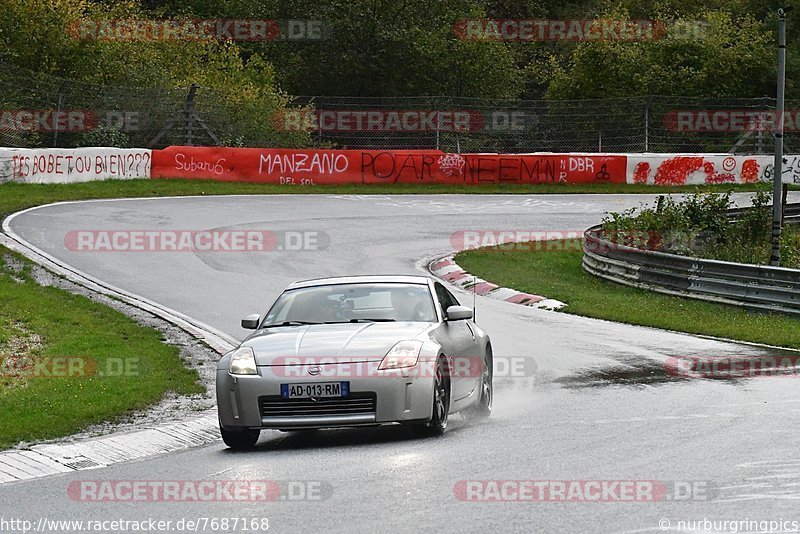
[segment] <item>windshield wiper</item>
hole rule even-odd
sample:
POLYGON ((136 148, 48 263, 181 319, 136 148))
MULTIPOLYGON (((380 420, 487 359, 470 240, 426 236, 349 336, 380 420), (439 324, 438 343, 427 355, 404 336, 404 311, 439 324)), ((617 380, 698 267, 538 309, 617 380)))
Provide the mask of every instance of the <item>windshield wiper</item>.
POLYGON ((318 322, 302 321, 298 321, 294 320, 292 321, 285 321, 279 324, 275 324, 265 325, 265 328, 273 327, 294 326, 310 325, 323 324, 318 322))
POLYGON ((396 319, 384 318, 355 318, 345 321, 329 321, 324 324, 335 324, 353 323, 357 323, 388 322, 396 322, 396 319))

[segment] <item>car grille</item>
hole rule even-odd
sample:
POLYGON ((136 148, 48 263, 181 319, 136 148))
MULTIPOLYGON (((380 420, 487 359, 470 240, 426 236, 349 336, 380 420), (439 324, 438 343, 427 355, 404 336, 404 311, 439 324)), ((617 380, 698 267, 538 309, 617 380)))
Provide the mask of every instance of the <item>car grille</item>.
POLYGON ((376 413, 376 393, 356 392, 345 398, 321 398, 316 401, 308 399, 284 399, 280 396, 265 396, 259 398, 261 413, 262 417, 296 417, 319 416, 360 415, 371 415, 376 413))

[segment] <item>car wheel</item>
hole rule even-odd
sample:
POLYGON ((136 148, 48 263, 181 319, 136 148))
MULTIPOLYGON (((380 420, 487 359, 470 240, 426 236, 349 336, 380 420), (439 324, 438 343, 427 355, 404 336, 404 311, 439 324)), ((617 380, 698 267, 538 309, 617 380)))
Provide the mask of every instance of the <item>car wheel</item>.
POLYGON ((480 397, 478 401, 469 412, 469 415, 476 420, 483 420, 491 416, 493 396, 493 382, 492 351, 491 346, 487 346, 486 351, 480 388, 480 397))
POLYGON ((442 435, 445 431, 447 426, 450 406, 450 386, 448 366, 446 359, 441 355, 437 361, 435 375, 434 390, 433 395, 432 418, 427 424, 419 425, 414 427, 417 434, 425 436, 435 436, 442 435))
POLYGON ((236 450, 245 450, 252 449, 258 440, 260 435, 260 431, 248 429, 232 431, 220 427, 220 432, 224 443, 230 448, 236 450))

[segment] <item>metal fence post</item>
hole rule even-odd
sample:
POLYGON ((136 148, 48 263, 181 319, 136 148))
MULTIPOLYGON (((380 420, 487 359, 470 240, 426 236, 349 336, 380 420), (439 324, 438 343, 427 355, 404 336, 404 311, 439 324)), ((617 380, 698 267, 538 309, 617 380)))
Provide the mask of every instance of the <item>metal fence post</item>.
POLYGON ((185 146, 193 146, 193 128, 195 116, 195 108, 194 103, 196 92, 198 85, 193 83, 190 87, 186 102, 184 111, 186 118, 186 129, 185 146))
POLYGON ((439 111, 437 111, 437 115, 436 134, 436 150, 440 150, 440 120, 441 116, 439 111))
MULTIPOLYGON (((60 114, 62 107, 62 102, 64 94, 64 91, 67 80, 62 80, 59 86, 57 97, 56 108, 56 117, 60 114)), ((58 128, 54 127, 53 130, 53 134, 52 147, 57 149, 58 143, 58 128)))
POLYGON ((199 125, 200 129, 218 146, 222 144, 218 137, 197 114, 194 106, 196 91, 199 85, 191 84, 183 109, 175 113, 161 129, 158 133, 147 145, 148 149, 156 146, 165 135, 178 123, 182 120, 186 122, 186 133, 185 142, 186 146, 192 146, 193 136, 193 129, 195 122, 199 125))
POLYGON ((644 118, 645 123, 644 126, 644 151, 647 152, 649 151, 649 120, 651 101, 652 97, 648 96, 645 101, 644 118))
POLYGON ((322 110, 323 110, 322 106, 319 106, 317 110, 317 117, 318 141, 318 146, 322 147, 322 123, 321 119, 322 115, 322 110))
POLYGON ((792 8, 778 9, 779 20, 778 33, 778 59, 776 115, 777 120, 775 136, 775 150, 773 170, 773 211, 771 265, 779 267, 781 254, 780 247, 782 228, 782 167, 784 123, 784 105, 786 42, 786 14, 792 8))

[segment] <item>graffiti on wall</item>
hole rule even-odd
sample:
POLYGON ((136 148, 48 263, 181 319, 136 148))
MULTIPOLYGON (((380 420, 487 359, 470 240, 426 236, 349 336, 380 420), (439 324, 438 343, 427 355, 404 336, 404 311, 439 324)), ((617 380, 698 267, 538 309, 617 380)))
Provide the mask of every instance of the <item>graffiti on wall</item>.
MULTIPOLYGON (((771 181, 772 177, 773 161, 772 157, 763 155, 756 156, 716 155, 649 155, 628 155, 627 171, 629 183, 665 186, 732 183, 740 184, 755 183, 761 181, 771 181)), ((784 183, 800 183, 800 156, 786 156, 782 174, 784 183)))
POLYGON ((145 149, 92 148, 62 149, 8 149, 0 148, 0 181, 13 181, 29 183, 67 183, 111 179, 134 179, 149 178, 151 174, 151 151, 145 149))

